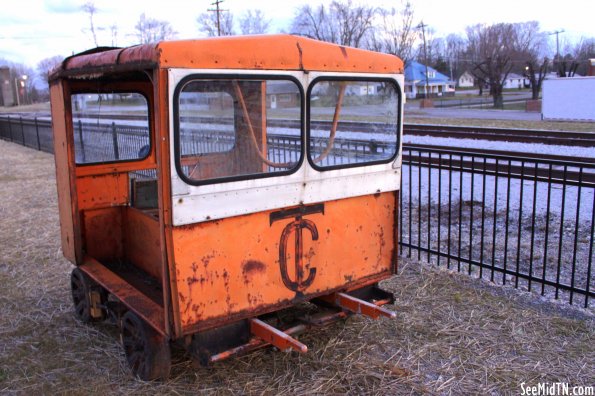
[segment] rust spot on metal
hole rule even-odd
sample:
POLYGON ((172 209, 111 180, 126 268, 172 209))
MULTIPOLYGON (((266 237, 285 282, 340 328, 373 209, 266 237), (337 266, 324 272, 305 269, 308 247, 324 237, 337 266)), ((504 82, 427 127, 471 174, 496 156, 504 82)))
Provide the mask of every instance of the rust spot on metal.
POLYGON ((296 43, 298 51, 299 57, 299 68, 300 70, 304 70, 302 49, 299 43, 300 42, 296 43))
MULTIPOLYGON (((214 254, 210 254, 210 255, 203 256, 201 259, 201 261, 205 269, 207 268, 210 262, 210 260, 214 258, 215 257, 214 254)), ((194 267, 193 266, 193 271, 195 271, 194 267)))
POLYGON ((248 260, 242 264, 242 271, 245 276, 251 274, 255 272, 265 272, 266 268, 265 264, 259 261, 253 260, 248 260))
POLYGON ((342 54, 345 59, 349 58, 348 57, 348 55, 345 47, 344 46, 340 46, 340 49, 342 54))

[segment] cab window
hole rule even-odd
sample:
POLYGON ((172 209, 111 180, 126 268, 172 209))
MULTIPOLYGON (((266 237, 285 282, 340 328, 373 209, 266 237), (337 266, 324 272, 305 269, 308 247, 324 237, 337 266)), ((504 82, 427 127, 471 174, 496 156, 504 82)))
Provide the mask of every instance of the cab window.
POLYGON ((287 174, 297 170, 302 157, 302 92, 297 82, 289 79, 219 78, 214 79, 190 77, 180 83, 176 90, 174 99, 176 163, 180 177, 190 184, 203 184, 287 174))
POLYGON ((138 160, 146 158, 150 152, 149 117, 149 108, 147 100, 142 94, 133 92, 116 92, 112 93, 80 93, 71 95, 72 120, 75 146, 75 164, 87 164, 138 160))
POLYGON ((314 168, 320 170, 328 170, 363 165, 393 162, 397 154, 400 123, 399 115, 400 101, 400 91, 393 79, 337 79, 321 78, 314 81, 309 90, 308 100, 309 110, 308 159, 314 168))

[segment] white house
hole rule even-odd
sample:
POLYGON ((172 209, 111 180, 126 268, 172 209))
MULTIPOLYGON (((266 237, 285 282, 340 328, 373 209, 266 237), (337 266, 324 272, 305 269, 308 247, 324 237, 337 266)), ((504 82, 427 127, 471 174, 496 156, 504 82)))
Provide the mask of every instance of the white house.
POLYGON ((524 87, 524 77, 520 75, 513 73, 509 73, 505 81, 504 80, 503 88, 506 89, 520 89, 524 87))
POLYGON ((380 84, 376 82, 357 82, 348 85, 346 91, 346 95, 359 95, 357 96, 373 95, 377 94, 380 84))
POLYGON ((465 71, 457 80, 457 86, 463 88, 469 88, 474 86, 474 78, 472 74, 467 71, 465 71))

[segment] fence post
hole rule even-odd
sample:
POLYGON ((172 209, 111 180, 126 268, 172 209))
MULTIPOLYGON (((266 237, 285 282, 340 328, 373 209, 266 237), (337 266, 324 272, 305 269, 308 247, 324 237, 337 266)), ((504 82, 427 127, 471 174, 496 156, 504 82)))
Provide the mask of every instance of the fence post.
POLYGON ((119 152, 117 136, 117 131, 115 123, 116 122, 112 122, 112 135, 114 151, 115 160, 119 160, 119 152))
POLYGON ((82 128, 82 122, 79 118, 78 123, 78 129, 80 142, 81 146, 82 158, 83 163, 86 163, 86 157, 84 144, 82 128))
POLYGON ((39 118, 35 117, 35 125, 36 133, 37 147, 39 151, 41 151, 40 140, 39 132, 38 119, 39 118))
POLYGON ((26 145, 24 131, 23 117, 21 115, 20 118, 20 123, 22 139, 22 145, 26 147, 26 145))
POLYGON ((13 138, 12 125, 11 121, 11 117, 9 115, 8 118, 8 124, 10 137, 10 141, 12 142, 14 141, 13 138))

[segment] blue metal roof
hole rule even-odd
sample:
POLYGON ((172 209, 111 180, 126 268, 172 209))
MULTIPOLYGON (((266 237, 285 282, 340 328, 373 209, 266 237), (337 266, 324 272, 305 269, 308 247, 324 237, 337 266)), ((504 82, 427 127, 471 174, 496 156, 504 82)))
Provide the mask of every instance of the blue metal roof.
MULTIPOLYGON (((421 85, 425 84, 426 78, 425 74, 426 70, 426 66, 420 63, 412 61, 406 65, 405 70, 405 80, 409 82, 421 82, 421 85)), ((446 84, 450 82, 449 78, 443 74, 437 71, 433 67, 427 66, 428 74, 430 75, 434 76, 427 79, 430 84, 446 84)))

